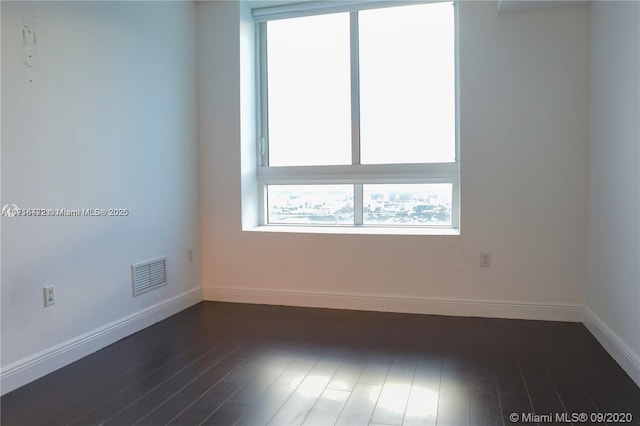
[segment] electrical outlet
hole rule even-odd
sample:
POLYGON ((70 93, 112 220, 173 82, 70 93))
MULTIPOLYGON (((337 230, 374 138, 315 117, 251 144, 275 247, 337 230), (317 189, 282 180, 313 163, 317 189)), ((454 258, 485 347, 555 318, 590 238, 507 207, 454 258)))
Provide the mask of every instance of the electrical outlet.
POLYGON ((45 307, 51 306, 51 305, 55 304, 55 293, 54 286, 52 285, 50 286, 44 287, 44 301, 45 307))
POLYGON ((193 259, 193 251, 194 250, 190 249, 188 251, 188 262, 190 262, 191 263, 193 259))
POLYGON ((487 268, 491 266, 491 254, 489 253, 481 253, 480 256, 480 265, 481 267, 485 267, 487 268))

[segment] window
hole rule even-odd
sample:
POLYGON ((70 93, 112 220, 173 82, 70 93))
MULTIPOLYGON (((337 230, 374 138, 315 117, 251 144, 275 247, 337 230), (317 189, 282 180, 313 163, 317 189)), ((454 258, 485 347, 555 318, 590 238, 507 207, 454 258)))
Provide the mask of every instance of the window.
POLYGON ((353 3, 309 3, 253 10, 258 24, 259 82, 259 154, 258 176, 262 225, 459 228, 459 166, 457 135, 456 77, 454 8, 452 2, 445 2, 389 6, 389 2, 353 3))

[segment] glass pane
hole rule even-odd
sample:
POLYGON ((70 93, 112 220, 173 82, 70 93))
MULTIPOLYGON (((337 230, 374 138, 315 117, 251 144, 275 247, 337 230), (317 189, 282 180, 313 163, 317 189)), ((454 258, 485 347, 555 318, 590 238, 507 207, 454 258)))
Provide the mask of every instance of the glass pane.
POLYGON ((359 12, 361 159, 362 164, 455 162, 455 74, 454 51, 454 9, 451 3, 435 3, 364 11, 359 12))
POLYGON ((349 17, 346 13, 270 21, 267 25, 268 103, 269 151, 269 166, 331 165, 351 164, 351 158, 349 17))
POLYGON ((452 184, 363 184, 363 224, 368 225, 437 225, 452 226, 452 184))
POLYGON ((353 185, 269 185, 267 189, 268 205, 268 223, 276 224, 354 225, 354 194, 353 185))

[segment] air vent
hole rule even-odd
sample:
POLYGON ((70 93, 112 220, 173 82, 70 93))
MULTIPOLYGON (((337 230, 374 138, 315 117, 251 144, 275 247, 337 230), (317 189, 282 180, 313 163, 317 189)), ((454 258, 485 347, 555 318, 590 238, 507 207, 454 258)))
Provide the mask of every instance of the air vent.
POLYGON ((133 297, 162 286, 167 285, 166 262, 166 258, 164 257, 159 258, 131 265, 132 267, 133 297))

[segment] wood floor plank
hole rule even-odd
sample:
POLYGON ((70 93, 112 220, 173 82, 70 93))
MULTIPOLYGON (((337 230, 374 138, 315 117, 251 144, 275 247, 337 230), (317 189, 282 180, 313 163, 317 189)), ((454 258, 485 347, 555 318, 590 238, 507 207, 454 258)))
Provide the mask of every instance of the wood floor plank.
POLYGON ((361 375, 368 361, 369 355, 360 349, 353 349, 343 361, 327 386, 328 389, 336 390, 349 391, 353 390, 361 375))
POLYGON ((210 425, 359 425, 491 425, 528 424, 510 422, 509 414, 560 412, 577 413, 629 412, 634 416, 631 425, 640 426, 640 390, 582 324, 554 322, 436 316, 207 302, 201 303, 0 398, 2 426, 80 426, 110 424, 121 426, 170 424, 175 426, 210 425))
POLYGON ((473 326, 468 327, 470 333, 466 333, 464 337, 468 344, 465 349, 469 355, 467 358, 469 387, 469 424, 473 426, 490 426, 505 425, 505 420, 501 409, 494 363, 499 345, 500 336, 495 333, 496 322, 492 319, 475 319, 473 326))
POLYGON ((275 355, 273 352, 260 349, 253 354, 247 357, 242 364, 228 374, 218 383, 217 383, 197 398, 193 400, 190 405, 168 422, 168 424, 175 425, 196 425, 201 423, 219 409, 226 403, 244 386, 246 386, 254 380, 260 369, 275 355))
POLYGON ((308 426, 321 426, 332 425, 336 423, 340 414, 343 410, 346 403, 352 391, 330 389, 326 388, 317 400, 302 424, 308 426))
POLYGON ((104 424, 117 426, 124 425, 131 425, 141 419, 150 412, 185 386, 189 384, 212 367, 227 357, 233 350, 239 346, 239 342, 229 341, 218 346, 163 382, 159 385, 143 394, 133 401, 112 415, 104 424))
POLYGON ((200 425, 207 425, 226 426, 238 424, 238 420, 251 409, 251 405, 241 402, 232 402, 234 401, 226 403, 217 410, 210 416, 205 419, 200 425))
POLYGON ((442 377, 441 381, 436 423, 437 426, 462 426, 469 425, 469 387, 468 378, 464 370, 459 368, 445 367, 442 372, 442 377))
POLYGON ((161 423, 176 426, 185 425, 197 425, 202 423, 213 413, 225 406, 230 397, 242 386, 238 383, 219 382, 185 408, 171 419, 166 419, 161 423))
POLYGON ((164 401, 159 404, 134 424, 141 425, 155 426, 159 424, 163 424, 179 415, 185 409, 209 390, 222 381, 225 376, 239 366, 246 357, 246 354, 230 353, 230 354, 212 366, 195 379, 177 391, 164 401))
POLYGON ((495 426, 504 425, 505 421, 502 414, 498 395, 497 384, 495 378, 488 378, 475 376, 470 378, 469 385, 469 424, 472 426, 495 426))
MULTIPOLYGON (((529 413, 533 412, 526 386, 521 374, 513 341, 514 325, 512 321, 504 320, 500 320, 495 322, 495 334, 500 337, 495 339, 496 346, 495 351, 494 365, 495 369, 495 377, 498 390, 498 395, 502 412, 502 416, 506 423, 512 413, 529 413)), ((525 424, 516 422, 512 424, 525 424)))
POLYGON ((305 351, 292 363, 288 366, 285 370, 256 400, 251 406, 251 408, 235 423, 239 425, 249 425, 253 426, 266 425, 276 414, 307 376, 319 360, 319 355, 311 351, 305 351))
POLYGON ((358 379, 358 384, 376 385, 380 386, 384 385, 394 355, 393 352, 385 351, 377 351, 370 354, 366 365, 358 379))
POLYGON ((145 363, 150 354, 170 352, 172 342, 167 340, 165 336, 171 336, 177 333, 182 335, 185 330, 202 316, 202 309, 194 308, 174 315, 170 320, 141 331, 121 341, 116 345, 111 345, 74 363, 74 368, 61 369, 23 387, 18 393, 12 392, 2 397, 3 405, 3 420, 28 425, 41 421, 51 425, 68 421, 67 414, 76 412, 74 404, 101 389, 105 380, 115 377, 126 377, 140 365, 145 363), (65 393, 51 392, 51 387, 55 387, 60 383, 65 383, 65 393), (40 401, 38 410, 33 410, 29 399, 40 401), (19 398, 21 392, 30 394, 30 399, 19 398), (14 418, 12 412, 13 408, 22 414, 14 418), (15 403, 11 400, 14 396, 18 397, 15 403), (42 418, 42 413, 46 413, 47 418, 42 418))
POLYGON ((547 360, 550 351, 542 330, 543 324, 537 323, 523 322, 517 332, 518 337, 514 343, 518 366, 528 393, 534 413, 540 415, 552 414, 553 421, 547 423, 551 425, 560 424, 555 422, 555 413, 565 413, 565 408, 548 373, 547 360))
POLYGON ((211 342, 205 341, 187 350, 180 355, 155 370, 133 382, 129 386, 123 387, 102 400, 99 404, 86 407, 84 410, 78 410, 74 412, 74 419, 68 423, 72 426, 79 426, 105 422, 115 413, 119 411, 148 392, 154 389, 172 377, 185 369, 212 350, 219 346, 221 342, 215 343, 211 342))
MULTIPOLYGON (((86 415, 90 416, 90 410, 96 410, 106 402, 140 382, 159 372, 165 372, 170 370, 172 366, 184 366, 185 361, 190 355, 201 353, 210 348, 213 341, 204 340, 194 344, 195 338, 190 338, 191 342, 177 339, 176 346, 172 346, 171 350, 165 350, 153 355, 147 356, 147 360, 134 367, 118 375, 105 376, 100 384, 89 391, 82 394, 82 396, 47 419, 49 423, 58 423, 71 424, 81 419, 86 415)), ((85 418, 79 424, 83 424, 89 419, 85 418)))
POLYGON ((412 426, 422 425, 427 426, 432 426, 436 424, 439 400, 442 371, 442 361, 439 356, 427 355, 423 355, 418 359, 403 420, 403 425, 412 426))
POLYGON ((547 334, 552 339, 557 351, 557 358, 562 360, 562 368, 553 377, 559 377, 557 387, 564 390, 563 400, 572 400, 579 409, 573 412, 616 412, 613 410, 622 410, 619 412, 633 412, 633 419, 632 424, 640 424, 640 394, 637 386, 624 387, 619 383, 613 384, 611 380, 617 381, 614 377, 621 377, 620 367, 615 363, 582 324, 557 323, 547 329, 547 334))
POLYGON ((377 385, 358 383, 354 388, 341 413, 335 425, 355 426, 364 425, 368 425, 379 396, 382 389, 382 385, 377 385))
POLYGON ((226 426, 234 424, 253 407, 254 401, 260 397, 281 375, 295 360, 299 354, 299 351, 288 349, 282 349, 277 353, 257 371, 256 376, 246 383, 226 401, 224 405, 209 415, 201 424, 206 425, 222 425, 226 426))
POLYGON ((409 355, 397 352, 390 367, 372 416, 371 422, 390 425, 402 425, 409 398, 417 363, 417 356, 413 355, 409 355))
POLYGON ((337 356, 332 354, 325 357, 321 358, 274 416, 269 422, 270 425, 298 425, 302 424, 320 396, 323 392, 335 373, 341 362, 344 356, 337 356))

